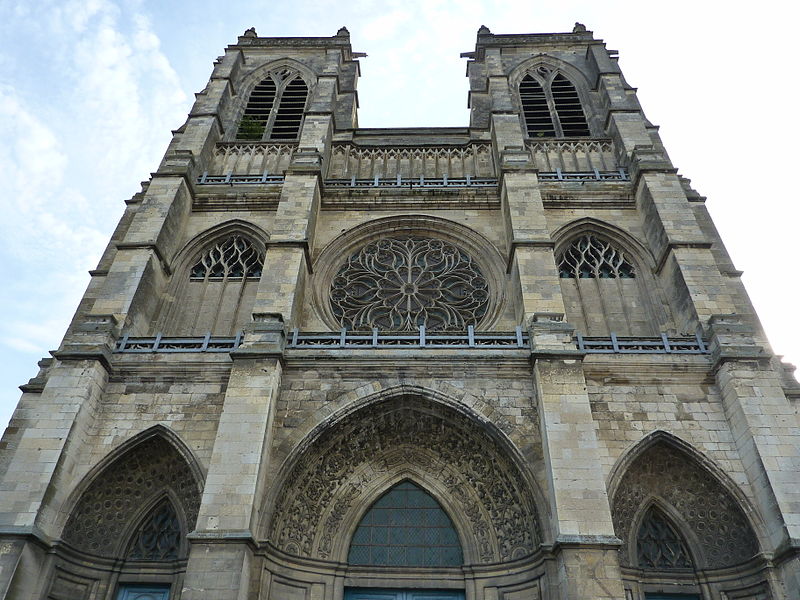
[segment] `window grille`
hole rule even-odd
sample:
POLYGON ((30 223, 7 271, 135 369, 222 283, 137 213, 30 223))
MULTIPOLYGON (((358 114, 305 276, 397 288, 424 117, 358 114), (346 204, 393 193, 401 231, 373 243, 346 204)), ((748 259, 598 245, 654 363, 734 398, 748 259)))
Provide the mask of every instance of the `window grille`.
POLYGON ((489 303, 489 285, 475 261, 463 251, 452 244, 438 239, 397 237, 381 239, 368 244, 347 260, 331 283, 330 304, 333 313, 345 329, 357 331, 370 331, 374 328, 386 331, 417 331, 421 325, 428 331, 465 331, 469 325, 476 325, 485 316, 489 303))
POLYGON ((693 568, 692 561, 683 541, 666 520, 656 509, 650 508, 644 518, 637 535, 637 547, 638 563, 641 568, 652 570, 662 570, 689 569, 693 568))
POLYGON ((518 86, 527 134, 531 138, 548 137, 582 137, 591 135, 577 91, 573 84, 562 74, 541 66, 533 73, 527 73, 518 86))
POLYGON ((409 480, 398 484, 377 500, 363 518, 354 534, 349 551, 348 563, 354 565, 428 567, 460 566, 463 562, 462 549, 452 521, 433 497, 409 480))
POLYGON ((297 74, 287 69, 268 74, 266 78, 256 85, 251 93, 237 131, 236 139, 250 141, 296 141, 299 137, 300 127, 308 95, 308 88, 304 80, 297 74))
POLYGON ((181 531, 179 520, 173 506, 169 500, 164 500, 152 510, 150 514, 146 517, 133 539, 128 555, 129 559, 137 560, 160 561, 177 559, 180 545, 181 531))
POLYGON ((615 247, 609 242, 600 239, 590 234, 585 234, 574 241, 563 253, 558 263, 559 274, 560 278, 619 278, 626 279, 635 277, 635 270, 632 264, 627 261, 622 251, 615 247))
POLYGON ((211 281, 253 279, 260 278, 263 265, 263 257, 249 240, 239 235, 235 234, 220 241, 208 250, 190 270, 190 281, 211 281))

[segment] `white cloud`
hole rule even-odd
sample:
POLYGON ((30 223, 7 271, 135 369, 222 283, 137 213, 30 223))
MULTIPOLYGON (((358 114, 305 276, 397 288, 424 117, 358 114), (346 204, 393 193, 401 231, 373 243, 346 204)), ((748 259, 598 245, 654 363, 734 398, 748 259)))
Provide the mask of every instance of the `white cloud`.
MULTIPOLYGON (((137 3, 117 3, 107 0, 40 2, 34 12, 21 1, 0 25, 0 65, 8 65, 12 80, 0 88, 0 163, 4 170, 4 189, 0 197, 0 261, 12 283, 0 289, 0 298, 6 318, 0 325, 0 345, 16 353, 41 356, 57 345, 88 281, 87 270, 94 267, 124 206, 122 202, 156 166, 169 140, 170 132, 186 116, 188 100, 152 26, 152 22, 137 3), (32 49, 26 64, 20 63, 17 43, 23 40, 32 49)), ((12 407, 18 396, 7 382, 0 391, 0 406, 12 407)))

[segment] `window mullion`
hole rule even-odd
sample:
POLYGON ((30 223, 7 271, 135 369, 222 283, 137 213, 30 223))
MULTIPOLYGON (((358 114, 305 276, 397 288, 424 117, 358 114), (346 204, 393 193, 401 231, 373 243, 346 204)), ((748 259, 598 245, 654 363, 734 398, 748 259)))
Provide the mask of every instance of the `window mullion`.
POLYGON ((546 99, 556 137, 564 137, 563 129, 559 118, 552 92, 552 83, 553 79, 551 76, 545 83, 544 90, 546 99))

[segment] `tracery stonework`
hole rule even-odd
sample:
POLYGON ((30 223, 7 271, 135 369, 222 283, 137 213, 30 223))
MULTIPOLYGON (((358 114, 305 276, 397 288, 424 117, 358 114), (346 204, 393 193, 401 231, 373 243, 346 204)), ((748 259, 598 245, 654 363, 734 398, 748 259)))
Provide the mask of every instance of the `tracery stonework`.
POLYGON ((706 563, 696 566, 716 568, 738 565, 750 559, 759 551, 756 536, 743 512, 734 498, 712 475, 700 467, 682 452, 664 443, 659 443, 646 450, 631 466, 622 479, 613 500, 613 520, 616 534, 623 542, 620 558, 623 565, 631 566, 628 545, 631 540, 631 526, 644 501, 654 495, 675 509, 700 542, 706 563))
POLYGON ((413 331, 423 324, 430 331, 466 330, 468 325, 477 325, 487 312, 489 301, 489 285, 475 261, 464 251, 452 244, 439 239, 400 237, 379 239, 366 245, 348 259, 332 281, 330 296, 331 309, 343 327, 353 330, 372 330, 413 331))
POLYGON ((533 501, 519 472, 501 447, 476 423, 453 410, 429 405, 417 399, 402 396, 359 411, 322 434, 305 453, 287 477, 272 524, 270 537, 282 549, 290 554, 330 558, 334 540, 350 507, 364 504, 363 496, 374 480, 411 467, 437 481, 467 520, 478 547, 479 562, 513 559, 533 553, 540 537, 533 501))
POLYGON ((188 463, 169 442, 158 435, 137 445, 108 466, 93 480, 76 505, 64 529, 63 538, 75 547, 96 555, 113 556, 118 551, 123 534, 143 505, 147 504, 170 487, 180 500, 187 519, 187 530, 193 530, 199 509, 200 495, 197 482, 188 463))

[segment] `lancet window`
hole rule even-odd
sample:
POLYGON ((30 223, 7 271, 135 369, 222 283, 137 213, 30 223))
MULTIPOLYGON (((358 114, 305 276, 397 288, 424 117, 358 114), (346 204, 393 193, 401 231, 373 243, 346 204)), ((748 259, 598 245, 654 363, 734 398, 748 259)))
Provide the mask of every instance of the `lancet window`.
POLYGON ((249 97, 245 110, 238 127, 236 139, 252 141, 296 141, 299 137, 300 128, 308 94, 308 86, 300 75, 289 69, 282 69, 270 73, 254 87, 249 97))
POLYGON ((581 137, 591 135, 576 87, 560 72, 541 66, 525 75, 519 85, 519 92, 527 134, 530 138, 549 137, 581 137))

